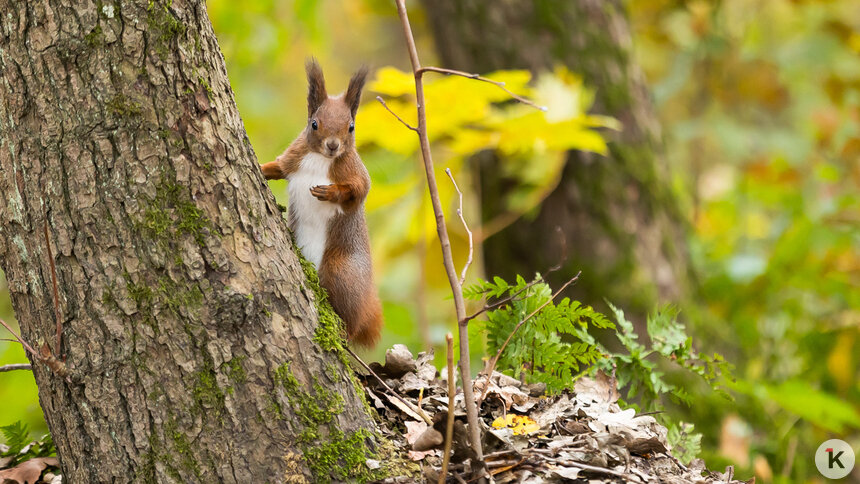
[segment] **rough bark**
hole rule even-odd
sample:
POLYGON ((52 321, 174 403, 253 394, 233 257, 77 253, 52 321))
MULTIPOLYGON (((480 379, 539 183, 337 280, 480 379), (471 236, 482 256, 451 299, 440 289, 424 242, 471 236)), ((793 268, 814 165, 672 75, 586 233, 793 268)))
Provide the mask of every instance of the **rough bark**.
POLYGON ((362 473, 373 426, 346 365, 336 319, 319 299, 292 247, 288 229, 260 171, 232 97, 225 67, 202 0, 73 1, 63 0, 0 0, 0 259, 25 340, 46 343, 63 356, 71 374, 68 382, 34 361, 40 401, 61 460, 66 482, 299 482, 304 480, 351 479, 362 473), (62 348, 54 348, 54 322, 48 254, 42 228, 47 219, 59 280, 60 311, 63 321, 62 348))
MULTIPOLYGON (((641 74, 632 58, 630 33, 621 0, 425 0, 428 18, 443 66, 477 73, 518 67, 543 72, 560 64, 582 75, 587 86, 597 90, 594 111, 615 117, 624 125, 620 134, 605 133, 611 139, 609 155, 605 157, 583 152, 570 152, 558 187, 545 199, 535 219, 522 219, 485 241, 484 252, 486 267, 490 275, 531 274, 556 264, 561 251, 555 227, 563 227, 570 255, 565 269, 555 274, 560 281, 580 269, 584 271, 572 294, 593 304, 602 303, 603 298, 622 304, 638 316, 651 309, 655 301, 682 301, 689 284, 689 265, 685 239, 686 223, 678 212, 661 146, 659 128, 641 74)), ((515 181, 500 178, 497 164, 503 161, 491 153, 478 156, 482 209, 485 219, 504 211, 502 203, 506 187, 515 181)))

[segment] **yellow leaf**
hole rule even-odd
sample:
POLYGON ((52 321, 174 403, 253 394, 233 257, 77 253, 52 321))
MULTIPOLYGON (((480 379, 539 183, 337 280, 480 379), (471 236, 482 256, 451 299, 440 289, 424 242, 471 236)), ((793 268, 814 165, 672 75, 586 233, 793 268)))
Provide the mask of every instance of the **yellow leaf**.
POLYGON ((387 66, 377 70, 375 77, 368 85, 368 89, 375 92, 389 96, 395 97, 414 94, 414 78, 412 74, 401 71, 393 67, 387 66))
POLYGON ((492 426, 497 429, 506 428, 512 428, 514 435, 523 435, 533 433, 540 430, 540 427, 531 417, 512 414, 508 414, 504 417, 500 417, 494 420, 492 426))

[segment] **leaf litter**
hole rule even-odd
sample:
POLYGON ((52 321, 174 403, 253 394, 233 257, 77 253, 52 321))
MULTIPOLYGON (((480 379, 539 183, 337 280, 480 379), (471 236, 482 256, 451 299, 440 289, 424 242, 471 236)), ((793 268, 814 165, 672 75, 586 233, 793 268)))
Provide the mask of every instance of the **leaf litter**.
MULTIPOLYGON (((484 456, 490 483, 559 483, 563 482, 704 484, 755 482, 734 480, 731 466, 721 473, 707 470, 701 458, 685 465, 672 455, 672 448, 667 439, 668 430, 652 416, 637 414, 634 409, 620 407, 616 381, 601 371, 594 378, 583 377, 576 380, 572 389, 556 395, 544 395, 545 387, 525 384, 500 372, 493 372, 492 377, 479 376, 474 382, 475 398, 485 397, 479 404, 484 456)), ((380 416, 382 432, 411 459, 419 463, 428 482, 437 482, 441 466, 448 406, 447 383, 432 364, 434 354, 421 352, 415 358, 404 345, 396 345, 387 352, 384 364, 372 363, 371 368, 408 406, 394 396, 371 375, 362 378, 367 395, 380 416), (416 408, 432 418, 432 425, 425 422, 416 413, 416 408)), ((475 457, 469 445, 462 391, 455 395, 455 424, 447 482, 474 482, 479 476, 472 472, 471 459, 475 457)), ((414 482, 413 478, 389 477, 379 483, 414 482)))

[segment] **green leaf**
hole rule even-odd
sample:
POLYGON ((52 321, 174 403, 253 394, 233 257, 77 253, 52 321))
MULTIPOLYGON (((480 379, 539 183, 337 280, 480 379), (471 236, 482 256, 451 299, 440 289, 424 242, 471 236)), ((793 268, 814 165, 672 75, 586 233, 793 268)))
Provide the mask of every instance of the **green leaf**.
POLYGON ((778 385, 769 385, 765 387, 768 396, 784 409, 814 424, 833 432, 840 433, 844 432, 846 426, 854 428, 860 428, 860 415, 854 407, 850 404, 832 394, 814 388, 809 382, 801 380, 790 380, 778 385))
POLYGON ((29 431, 26 424, 19 420, 19 421, 9 425, 0 427, 0 431, 4 436, 6 440, 6 444, 9 448, 7 452, 3 453, 2 456, 11 456, 16 455, 30 442, 29 431))

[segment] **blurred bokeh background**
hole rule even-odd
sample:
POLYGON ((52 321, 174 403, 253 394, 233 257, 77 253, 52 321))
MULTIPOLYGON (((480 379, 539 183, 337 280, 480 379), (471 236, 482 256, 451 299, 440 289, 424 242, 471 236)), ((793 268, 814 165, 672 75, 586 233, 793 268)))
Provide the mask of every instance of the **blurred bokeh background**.
MULTIPOLYGON (((456 215, 457 196, 442 170, 449 167, 465 193, 464 213, 475 235, 475 259, 466 281, 498 275, 530 277, 568 256, 557 279, 584 271, 571 296, 606 311, 604 298, 624 308, 635 321, 662 302, 676 304, 698 351, 721 354, 736 367, 731 400, 690 383, 693 405, 666 405, 668 419, 692 422, 703 435, 702 454, 712 469, 732 463, 738 476, 756 475, 759 482, 816 482, 812 456, 821 441, 838 436, 860 448, 860 31, 860 4, 855 0, 610 1, 596 11, 580 5, 596 2, 540 0, 517 2, 432 0, 408 3, 423 63, 485 73, 549 109, 546 113, 512 102, 495 85, 428 74, 427 108, 440 185, 458 268, 465 260, 469 243, 456 215), (561 243, 555 225, 567 235, 561 243)), ((355 128, 360 151, 374 182, 367 204, 376 273, 387 320, 384 336, 371 360, 395 343, 405 343, 415 352, 440 345, 454 326, 454 314, 417 151, 417 139, 373 100, 378 94, 409 123, 415 123, 408 59, 393 3, 386 0, 211 0, 206 3, 226 60, 238 107, 260 162, 273 160, 306 124, 304 59, 313 54, 323 64, 330 93, 342 91, 352 71, 365 62, 374 69, 355 128)), ((0 426, 23 418, 37 434, 46 431, 31 374, 20 372, 0 373, 0 426)), ((0 364, 26 361, 20 345, 0 340, 0 364)), ((4 286, 0 286, 0 317, 14 325, 14 316, 4 286)), ((279 202, 286 204, 286 182, 269 183, 279 202)), ((471 347, 477 362, 485 352, 479 333, 471 347)))

